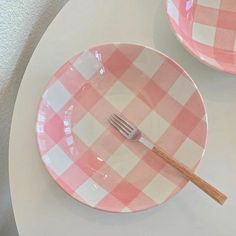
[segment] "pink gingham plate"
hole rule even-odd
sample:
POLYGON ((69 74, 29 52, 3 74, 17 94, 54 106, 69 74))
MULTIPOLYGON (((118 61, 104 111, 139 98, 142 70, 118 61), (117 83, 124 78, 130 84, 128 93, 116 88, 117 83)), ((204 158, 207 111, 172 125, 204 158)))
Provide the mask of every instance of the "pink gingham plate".
POLYGON ((184 46, 192 53, 201 60, 211 66, 220 70, 231 73, 236 74, 236 4, 235 0, 166 0, 166 7, 169 21, 172 28, 184 46))
POLYGON ((95 47, 80 54, 69 61, 59 69, 50 82, 42 98, 38 112, 37 125, 37 140, 42 159, 47 169, 55 181, 70 195, 81 202, 98 209, 115 212, 132 212, 156 206, 166 201, 180 191, 187 182, 177 171, 170 167, 140 144, 126 140, 109 125, 107 119, 112 113, 121 113, 141 129, 146 136, 172 156, 189 167, 195 169, 203 154, 206 141, 207 127, 205 109, 199 92, 194 83, 184 71, 174 62, 158 51, 139 45, 114 43, 95 47))

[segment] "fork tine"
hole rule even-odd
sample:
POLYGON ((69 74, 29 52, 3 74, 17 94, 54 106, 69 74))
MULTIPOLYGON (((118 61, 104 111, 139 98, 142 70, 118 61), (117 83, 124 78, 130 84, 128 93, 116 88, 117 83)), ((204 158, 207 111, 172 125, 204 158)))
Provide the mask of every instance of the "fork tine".
POLYGON ((114 116, 127 126, 132 130, 133 129, 134 129, 133 125, 132 125, 126 120, 122 118, 118 115, 117 114, 113 114, 113 116, 114 116))
POLYGON ((130 134, 128 133, 132 131, 129 129, 120 122, 119 123, 119 119, 118 121, 115 117, 111 116, 110 118, 115 124, 116 122, 116 126, 117 125, 121 128, 128 134, 130 134))
POLYGON ((123 129, 125 128, 123 128, 112 119, 112 117, 110 117, 109 120, 110 124, 116 129, 124 136, 126 137, 130 134, 125 130, 123 129))
POLYGON ((128 122, 117 115, 115 114, 114 114, 111 116, 115 118, 115 120, 116 120, 124 126, 131 131, 135 128, 131 126, 128 122))
POLYGON ((124 130, 128 133, 130 133, 132 130, 126 126, 116 118, 112 116, 111 118, 113 121, 114 122, 118 125, 124 129, 122 130, 124 130))

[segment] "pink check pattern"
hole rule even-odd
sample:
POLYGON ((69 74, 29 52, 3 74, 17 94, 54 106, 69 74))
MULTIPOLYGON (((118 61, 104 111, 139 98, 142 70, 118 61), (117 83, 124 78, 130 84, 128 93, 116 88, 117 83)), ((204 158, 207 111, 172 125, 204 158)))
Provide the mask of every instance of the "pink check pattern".
POLYGON ((206 63, 220 70, 231 73, 236 74, 236 5, 234 0, 195 0, 191 1, 185 0, 166 0, 166 4, 168 16, 172 28, 182 43, 196 56, 206 63))
POLYGON ((198 165, 204 150, 206 141, 207 126, 204 106, 200 95, 193 82, 178 65, 163 55, 151 49, 136 45, 124 44, 109 44, 93 48, 76 56, 64 65, 54 76, 43 95, 38 112, 37 125, 37 139, 40 152, 47 169, 56 182, 68 193, 76 199, 90 206, 103 210, 115 212, 128 212, 141 210, 161 204, 177 193, 187 182, 180 174, 140 144, 126 140, 108 124, 107 118, 113 113, 121 113, 140 128, 144 134, 169 154, 193 169, 198 165))

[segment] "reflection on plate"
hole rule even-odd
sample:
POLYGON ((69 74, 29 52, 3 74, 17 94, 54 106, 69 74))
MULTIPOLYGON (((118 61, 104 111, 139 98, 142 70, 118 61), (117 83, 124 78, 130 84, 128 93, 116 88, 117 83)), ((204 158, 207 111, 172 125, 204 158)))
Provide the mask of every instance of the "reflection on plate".
POLYGON ((205 147, 207 128, 205 110, 200 94, 192 80, 177 64, 162 54, 154 50, 143 46, 130 44, 108 44, 93 48, 81 53, 69 61, 56 72, 43 95, 38 112, 37 125, 37 140, 42 159, 47 169, 56 182, 69 194, 81 202, 98 209, 115 212, 131 212, 146 209, 161 204, 177 193, 187 182, 183 177, 140 144, 125 140, 109 125, 107 118, 113 113, 121 113, 141 129, 145 135, 162 148, 170 155, 193 169, 197 166, 202 156, 205 147))

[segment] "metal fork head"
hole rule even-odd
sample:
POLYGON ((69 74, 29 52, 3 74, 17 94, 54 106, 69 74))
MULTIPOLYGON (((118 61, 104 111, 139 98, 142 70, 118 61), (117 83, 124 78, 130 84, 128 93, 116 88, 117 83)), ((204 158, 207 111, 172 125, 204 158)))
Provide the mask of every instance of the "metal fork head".
POLYGON ((112 114, 109 119, 110 124, 116 129, 126 138, 130 140, 137 140, 141 135, 141 133, 137 127, 121 117, 121 116, 114 114, 112 114))

